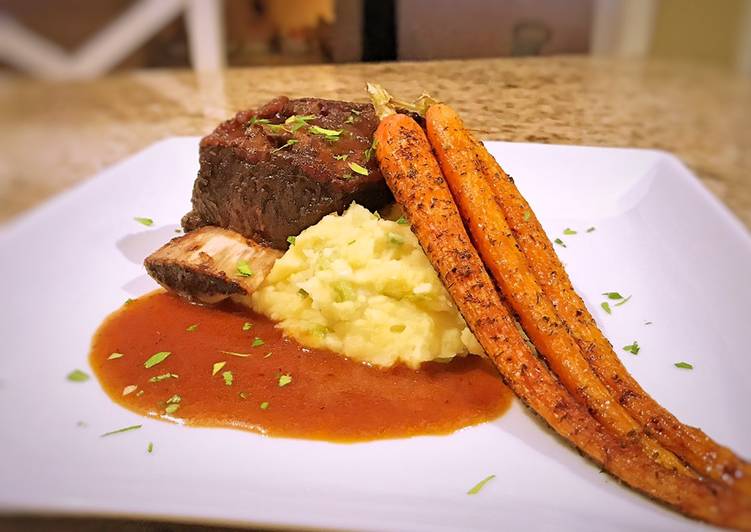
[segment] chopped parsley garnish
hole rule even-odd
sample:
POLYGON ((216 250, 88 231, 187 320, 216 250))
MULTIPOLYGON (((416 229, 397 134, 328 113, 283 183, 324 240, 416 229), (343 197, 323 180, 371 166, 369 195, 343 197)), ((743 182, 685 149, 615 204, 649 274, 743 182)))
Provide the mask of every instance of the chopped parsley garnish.
POLYGON ((288 236, 286 240, 290 245, 295 245, 296 241, 296 237, 294 236, 288 236))
POLYGON ((565 248, 566 247, 567 247, 565 243, 559 238, 556 238, 554 241, 554 243, 559 245, 565 248))
POLYGON ((375 151, 377 147, 377 139, 374 138, 371 145, 364 153, 365 158, 365 162, 369 162, 375 152, 375 151))
POLYGON ((165 402, 168 404, 176 404, 181 402, 181 396, 176 394, 172 396, 165 402))
POLYGON ((129 298, 124 302, 124 305, 128 305, 135 301, 135 299, 129 298))
POLYGON ((334 159, 339 160, 346 160, 349 156, 349 154, 343 154, 341 155, 334 155, 334 159))
POLYGON ((637 341, 635 341, 631 344, 623 347, 623 350, 632 353, 633 355, 637 355, 638 354, 640 350, 640 346, 639 346, 637 341))
POLYGON ((310 294, 303 288, 299 288, 298 293, 300 296, 305 297, 309 297, 310 294))
POLYGON ((153 219, 145 217, 134 217, 133 219, 137 222, 145 226, 152 226, 154 223, 153 219))
POLYGON ((486 477, 482 480, 473 486, 467 493, 469 495, 475 495, 479 493, 485 486, 489 482, 495 478, 494 474, 486 477))
POLYGON ((223 372, 222 375, 225 385, 230 386, 233 384, 233 375, 232 371, 228 370, 223 372))
POLYGON ((348 165, 355 173, 366 176, 369 175, 369 170, 366 168, 354 162, 349 162, 348 165))
POLYGON ((90 376, 86 373, 79 369, 72 370, 67 376, 67 380, 74 382, 85 382, 89 380, 90 376))
POLYGON ((243 331, 247 331, 251 329, 253 326, 253 324, 249 322, 244 322, 242 329, 243 331))
POLYGON ((354 116, 349 116, 345 121, 344 123, 346 124, 350 124, 354 122, 354 116))
POLYGON ((565 228, 563 232, 564 235, 576 235, 577 233, 578 232, 569 228, 565 228))
POLYGON ((693 365, 689 363, 685 362, 681 361, 683 362, 676 362, 674 365, 675 367, 683 369, 693 369, 693 365))
POLYGON ((253 275, 253 273, 247 261, 239 259, 236 266, 237 274, 244 277, 249 277, 253 275))
POLYGON ((149 442, 147 448, 147 453, 152 453, 154 448, 153 442, 149 442))
POLYGON ((600 304, 602 305, 601 306, 606 313, 611 314, 612 314, 612 311, 610 306, 608 302, 604 302, 600 304))
POLYGON ((607 292, 601 294, 605 296, 612 300, 618 300, 623 299, 623 297, 620 293, 616 292, 607 292))
POLYGON ((122 353, 114 352, 109 355, 108 360, 113 360, 118 359, 123 357, 125 355, 122 353))
POLYGON ((173 414, 180 408, 180 404, 176 403, 171 403, 173 404, 168 404, 165 409, 165 413, 168 414, 173 414))
POLYGON ((251 347, 258 347, 264 345, 265 342, 260 338, 259 337, 255 337, 251 345, 251 347))
POLYGON ((615 306, 621 306, 628 302, 631 298, 632 296, 630 295, 617 303, 616 302, 615 306))
POLYGON ((249 122, 248 127, 258 124, 261 125, 270 123, 270 119, 260 118, 253 116, 249 122))
POLYGON ((403 216, 401 216, 396 222, 397 224, 404 225, 409 225, 409 221, 403 216))
POLYGON ((179 375, 172 373, 167 373, 159 375, 149 378, 149 382, 159 382, 167 379, 174 378, 176 379, 179 378, 179 375))
POLYGON ((189 325, 186 329, 187 332, 193 332, 197 330, 198 326, 198 324, 191 324, 193 325, 189 325))
POLYGON ((320 127, 321 126, 313 125, 309 127, 310 133, 317 135, 323 136, 325 140, 330 141, 337 141, 340 137, 344 130, 333 130, 320 127))
POLYGON ((525 221, 529 221, 531 217, 531 211, 527 210, 526 210, 523 215, 524 222, 525 221))
POLYGON ((593 226, 589 227, 586 231, 588 233, 590 233, 596 230, 597 229, 593 226))
POLYGON ((263 125, 273 134, 279 134, 287 132, 288 133, 289 131, 285 128, 283 124, 272 124, 268 123, 263 125))
POLYGON ((328 333, 329 335, 330 330, 328 327, 321 325, 316 325, 316 326, 312 328, 310 332, 315 335, 321 337, 325 337, 328 333))
POLYGON ((122 395, 126 396, 136 391, 138 387, 137 385, 128 385, 123 388, 122 395))
POLYGON ((265 401, 261 403, 260 403, 259 407, 261 408, 259 409, 265 410, 269 408, 269 402, 265 401))
POLYGON ((362 115, 360 114, 363 112, 357 109, 351 109, 350 111, 353 115, 358 116, 362 115))
POLYGON ((389 243, 399 246, 403 244, 404 244, 404 238, 399 235, 395 233, 389 233, 388 235, 388 239, 389 243))
POLYGON ((351 245, 355 243, 357 241, 354 239, 350 241, 346 244, 348 245, 351 245))
POLYGON ((122 428, 101 434, 100 437, 104 437, 136 430, 142 428, 142 424, 137 424, 139 425, 134 425, 122 428))
POLYGON ((213 364, 212 372, 212 376, 214 376, 226 365, 226 361, 221 361, 213 364))
POLYGON ((163 351, 157 353, 153 355, 148 359, 144 363, 144 368, 148 369, 162 362, 172 354, 168 351, 163 351))
POLYGON ((298 140, 294 139, 288 139, 285 144, 279 147, 272 150, 271 149, 271 153, 274 153, 282 150, 288 147, 290 147, 299 142, 298 140))
POLYGON ((292 376, 289 374, 284 374, 279 376, 278 381, 278 385, 279 387, 283 387, 291 383, 292 381, 292 376))
POLYGON ((285 120, 285 124, 293 124, 300 123, 305 124, 309 121, 314 119, 317 117, 314 115, 291 115, 285 120))

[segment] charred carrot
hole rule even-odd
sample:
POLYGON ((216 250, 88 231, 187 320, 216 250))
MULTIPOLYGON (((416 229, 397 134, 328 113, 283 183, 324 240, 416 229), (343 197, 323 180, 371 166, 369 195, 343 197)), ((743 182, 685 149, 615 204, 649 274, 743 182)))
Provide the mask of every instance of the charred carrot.
POLYGON ((645 434, 640 427, 612 396, 588 364, 575 340, 559 317, 528 266, 526 257, 521 252, 500 208, 496 205, 493 193, 482 174, 476 170, 477 151, 468 138, 460 134, 461 123, 456 123, 454 112, 446 106, 440 104, 429 107, 426 116, 427 134, 438 160, 444 176, 481 257, 509 303, 517 315, 520 323, 532 342, 570 393, 580 400, 604 426, 618 435, 640 441, 646 451, 663 465, 693 475, 691 471, 671 453, 645 434))
POLYGON ((535 215, 513 181, 483 146, 468 131, 457 114, 446 106, 432 106, 427 121, 428 131, 450 133, 445 150, 463 148, 472 158, 473 173, 482 176, 492 191, 495 201, 489 208, 501 211, 533 274, 546 295, 552 302, 556 312, 577 342, 593 370, 621 405, 663 446, 673 452, 696 470, 700 475, 727 482, 747 494, 751 493, 751 469, 748 463, 730 450, 711 439, 699 429, 685 425, 648 395, 624 367, 589 312, 580 296, 575 291, 566 272, 535 215))
POLYGON ((702 482, 655 463, 632 440, 611 434, 563 387, 544 364, 534 355, 517 330, 513 319, 507 311, 465 229, 456 206, 425 135, 416 122, 405 115, 391 115, 382 120, 376 132, 376 154, 386 182, 409 217, 413 231, 468 324, 505 381, 517 395, 556 431, 609 471, 633 487, 690 515, 719 525, 751 528, 751 509, 740 505, 716 484, 702 482))

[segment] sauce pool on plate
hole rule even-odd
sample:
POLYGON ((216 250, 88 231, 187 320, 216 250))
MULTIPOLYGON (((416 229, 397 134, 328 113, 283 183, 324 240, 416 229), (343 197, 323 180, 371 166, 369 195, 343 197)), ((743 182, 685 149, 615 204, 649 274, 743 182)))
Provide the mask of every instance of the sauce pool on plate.
POLYGON ((415 370, 402 366, 386 369, 367 366, 327 351, 306 348, 286 336, 268 318, 234 307, 206 307, 190 304, 173 295, 159 291, 129 302, 106 319, 95 335, 90 356, 90 363, 105 392, 117 403, 139 414, 196 426, 231 427, 276 436, 347 442, 445 433, 500 417, 510 405, 511 394, 488 361, 478 356, 459 357, 448 363, 428 363, 415 370))

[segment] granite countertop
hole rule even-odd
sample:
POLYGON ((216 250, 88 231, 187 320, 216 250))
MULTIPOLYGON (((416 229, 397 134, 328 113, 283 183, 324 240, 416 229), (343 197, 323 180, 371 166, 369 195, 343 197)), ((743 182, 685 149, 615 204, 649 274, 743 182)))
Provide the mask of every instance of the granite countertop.
POLYGON ((707 187, 725 202, 747 227, 751 227, 751 81, 713 68, 679 64, 566 56, 543 58, 474 60, 438 62, 232 69, 219 76, 199 77, 187 70, 134 71, 88 82, 54 84, 8 78, 0 80, 0 221, 7 220, 111 164, 168 135, 205 135, 220 121, 240 109, 256 106, 279 94, 365 100, 364 82, 377 81, 404 98, 414 98, 424 90, 458 108, 469 125, 484 139, 526 142, 655 148, 673 152, 698 174, 707 187))
MULTIPOLYGON (((0 78, 0 221, 6 221, 98 171, 164 137, 176 135, 203 135, 237 110, 255 106, 279 95, 365 100, 364 82, 376 81, 403 98, 414 98, 424 90, 458 109, 470 127, 483 139, 543 143, 654 148, 673 152, 692 168, 702 180, 747 226, 751 228, 751 81, 714 68, 668 63, 593 58, 582 56, 412 63, 232 69, 219 76, 200 77, 187 70, 133 71, 93 81, 56 84, 10 78, 0 78)), ((220 528, 134 521, 64 518, 20 517, 0 518, 0 530, 55 530, 206 531, 220 528)))

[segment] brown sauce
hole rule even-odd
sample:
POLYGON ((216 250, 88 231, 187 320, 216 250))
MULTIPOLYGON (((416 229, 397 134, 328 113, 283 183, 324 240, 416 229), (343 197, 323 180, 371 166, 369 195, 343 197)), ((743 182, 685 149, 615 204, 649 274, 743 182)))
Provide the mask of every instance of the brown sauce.
POLYGON ((305 348, 288 338, 267 318, 236 308, 212 308, 193 305, 165 292, 156 292, 129 303, 108 317, 94 336, 89 363, 107 394, 117 403, 139 414, 199 426, 232 427, 277 436, 348 442, 431 434, 446 434, 463 427, 495 419, 509 407, 511 395, 490 363, 477 356, 458 358, 449 363, 429 363, 416 370, 400 366, 386 370, 364 365, 327 351, 305 348), (171 352, 164 360, 148 369, 143 365, 155 352, 171 352), (212 377, 213 366, 218 361, 227 363, 212 377), (280 387, 280 376, 291 376, 291 382, 280 387), (226 383, 223 372, 232 371, 231 384, 226 383), (225 354, 222 350, 250 355, 242 357, 225 354), (123 396, 124 388, 138 386, 133 392, 123 396), (253 348, 256 337, 265 342, 253 348), (122 357, 109 359, 112 353, 122 353, 122 357), (246 322, 253 324, 249 330, 242 330, 246 322))

